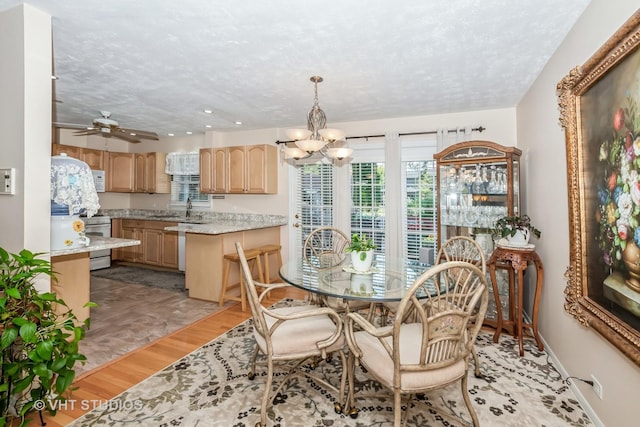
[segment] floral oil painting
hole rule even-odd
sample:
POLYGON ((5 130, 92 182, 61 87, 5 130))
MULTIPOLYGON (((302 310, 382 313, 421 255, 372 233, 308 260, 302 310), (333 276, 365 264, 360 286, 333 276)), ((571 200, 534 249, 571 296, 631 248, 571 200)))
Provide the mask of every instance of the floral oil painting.
POLYGON ((588 255, 594 262, 589 263, 591 277, 600 279, 589 282, 589 296, 635 329, 640 331, 640 108, 640 48, 633 53, 589 89, 581 98, 581 113, 582 133, 585 145, 589 150, 588 156, 595 172, 592 176, 593 191, 586 192, 591 198, 589 202, 592 221, 589 225, 595 229, 589 235, 594 236, 597 245, 588 245, 588 255))
POLYGON ((594 329, 640 366, 640 9, 582 65, 574 67, 557 85, 560 122, 565 131, 566 140, 569 217, 570 264, 566 271, 565 310, 583 325, 594 329))

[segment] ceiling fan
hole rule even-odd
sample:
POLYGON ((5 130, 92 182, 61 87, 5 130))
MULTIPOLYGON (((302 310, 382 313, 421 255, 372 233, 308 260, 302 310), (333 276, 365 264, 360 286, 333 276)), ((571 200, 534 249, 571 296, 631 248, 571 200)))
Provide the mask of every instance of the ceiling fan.
POLYGON ((118 122, 110 118, 112 113, 106 111, 100 111, 101 117, 95 118, 90 126, 60 123, 54 123, 54 126, 61 128, 79 129, 73 134, 77 136, 100 135, 107 138, 112 137, 124 140, 133 143, 139 143, 142 139, 155 140, 159 140, 158 135, 154 132, 124 128, 119 126, 118 122))

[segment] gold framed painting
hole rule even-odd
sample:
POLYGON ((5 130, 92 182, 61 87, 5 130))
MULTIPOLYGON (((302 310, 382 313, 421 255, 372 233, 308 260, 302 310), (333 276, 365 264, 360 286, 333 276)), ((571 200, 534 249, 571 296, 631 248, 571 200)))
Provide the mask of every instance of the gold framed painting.
POLYGON ((568 184, 570 247, 570 265, 566 273, 565 310, 585 326, 592 327, 638 365, 640 365, 640 9, 584 64, 573 69, 557 84, 557 90, 561 125, 565 128, 568 184))

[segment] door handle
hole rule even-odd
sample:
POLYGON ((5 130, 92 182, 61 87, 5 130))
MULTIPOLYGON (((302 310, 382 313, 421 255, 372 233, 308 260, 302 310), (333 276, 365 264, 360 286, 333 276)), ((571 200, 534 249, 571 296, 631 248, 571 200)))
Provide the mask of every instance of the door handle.
POLYGON ((298 228, 300 227, 300 223, 297 223, 297 222, 293 224, 293 227, 298 228))

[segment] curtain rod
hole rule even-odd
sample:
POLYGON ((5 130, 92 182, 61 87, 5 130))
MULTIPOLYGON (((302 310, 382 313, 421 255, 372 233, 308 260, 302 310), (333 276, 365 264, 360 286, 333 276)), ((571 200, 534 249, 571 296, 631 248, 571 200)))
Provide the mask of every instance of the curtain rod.
MULTIPOLYGON (((385 137, 385 134, 378 134, 376 135, 352 136, 345 137, 346 140, 353 139, 367 139, 372 138, 385 137)), ((398 136, 424 135, 429 134, 435 134, 439 131, 434 130, 432 131, 413 132, 405 133, 399 133, 398 136)), ((470 130, 472 131, 482 132, 487 129, 482 126, 479 126, 470 130)), ((279 141, 275 141, 276 144, 283 144, 296 142, 292 140, 290 141, 279 141)), ((458 129, 449 129, 445 132, 449 133, 458 131, 458 129)))

